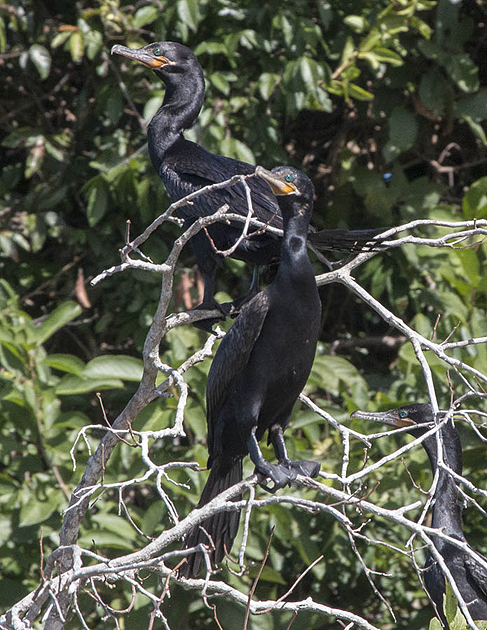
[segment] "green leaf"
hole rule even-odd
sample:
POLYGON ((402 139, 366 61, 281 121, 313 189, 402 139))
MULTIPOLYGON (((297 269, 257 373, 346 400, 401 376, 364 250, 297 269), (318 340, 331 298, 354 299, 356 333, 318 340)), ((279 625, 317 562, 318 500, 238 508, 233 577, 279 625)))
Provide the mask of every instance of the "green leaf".
POLYGON ((456 117, 468 116, 477 122, 481 122, 487 119, 487 89, 481 89, 476 93, 457 101, 454 107, 454 113, 456 117))
POLYGON ((98 52, 102 49, 103 45, 103 37, 101 32, 97 31, 90 30, 84 35, 86 47, 86 54, 89 60, 93 60, 98 52))
POLYGON ((480 123, 473 120, 470 116, 464 115, 463 118, 467 123, 470 127, 472 131, 478 138, 482 143, 484 147, 487 146, 487 136, 484 129, 480 123))
POLYGON ((444 601, 444 606, 443 606, 446 618, 451 630, 469 630, 465 619, 460 611, 456 597, 449 582, 445 579, 446 585, 446 591, 443 597, 444 601))
POLYGON ((29 52, 30 58, 36 67, 39 74, 42 80, 46 79, 49 75, 51 66, 51 57, 47 49, 41 45, 35 44, 30 47, 29 52))
POLYGON ((476 218, 479 219, 487 217, 487 175, 474 182, 469 189, 462 201, 462 210, 466 219, 472 219, 476 218))
POLYGON ((480 279, 480 262, 476 252, 471 249, 459 249, 454 251, 459 260, 460 260, 462 268, 470 283, 474 288, 478 287, 480 279))
POLYGON ((460 89, 466 92, 473 92, 477 91, 479 87, 478 68, 467 54, 456 54, 447 56, 444 64, 446 69, 450 76, 460 89))
POLYGON ((221 149, 223 154, 230 157, 248 162, 255 165, 255 157, 249 147, 242 142, 234 138, 230 137, 224 139, 221 144, 221 149))
POLYGON ((70 41, 70 49, 72 58, 75 63, 79 63, 83 57, 84 51, 84 43, 82 34, 77 31, 72 34, 70 41))
POLYGON ((134 545, 133 538, 125 539, 115 532, 109 532, 97 530, 85 530, 79 538, 78 543, 84 548, 92 548, 94 543, 98 549, 105 548, 123 549, 133 551, 134 545))
POLYGON ((91 379, 80 377, 73 375, 66 375, 55 388, 56 395, 60 396, 84 394, 87 393, 107 389, 117 389, 125 387, 123 381, 114 379, 91 379))
POLYGON ((19 527, 25 527, 40 523, 46 520, 61 506, 63 501, 61 493, 58 488, 52 488, 46 491, 46 495, 44 500, 40 500, 36 499, 34 494, 32 494, 28 502, 21 507, 19 517, 19 527))
POLYGON ((42 363, 56 369, 73 374, 79 375, 83 372, 85 365, 83 361, 74 355, 66 354, 51 354, 44 359, 42 363))
POLYGON ((141 381, 143 370, 143 364, 141 360, 127 355, 104 355, 92 359, 86 366, 83 372, 83 377, 93 379, 120 379, 137 382, 141 381))
POLYGON ((402 106, 396 106, 393 110, 389 118, 389 139, 383 150, 384 157, 388 163, 396 158, 403 152, 411 148, 415 142, 418 124, 415 116, 402 106))
POLYGON ((395 52, 389 49, 382 47, 375 47, 372 51, 378 61, 383 63, 387 63, 393 66, 401 66, 404 62, 401 56, 395 52))
MULTIPOLYGON (((286 582, 283 578, 280 572, 276 570, 269 566, 264 566, 264 567, 260 576, 260 580, 276 584, 286 585, 286 582)), ((249 570, 248 574, 251 579, 255 579, 260 569, 260 565, 253 564, 255 565, 249 570)))
POLYGON ((56 48, 62 45, 71 37, 72 33, 72 31, 64 31, 60 32, 55 36, 51 42, 51 48, 56 48))
POLYGON ((199 11, 199 0, 178 0, 177 5, 177 12, 179 17, 184 24, 188 26, 191 30, 196 31, 202 17, 199 11))
POLYGON ((25 172, 25 176, 28 180, 34 174, 39 171, 44 161, 45 153, 44 139, 40 138, 34 147, 31 148, 27 156, 25 172))
POLYGON ((361 33, 365 31, 368 26, 367 20, 363 17, 358 15, 349 15, 344 18, 343 22, 352 29, 355 33, 361 33))
POLYGON ((419 88, 419 94, 421 102, 436 115, 442 115, 445 111, 447 97, 451 92, 450 86, 446 79, 438 72, 431 71, 422 75, 419 88))
POLYGON ((340 62, 340 66, 346 63, 354 56, 355 52, 355 47, 354 42, 352 37, 348 37, 345 43, 342 53, 340 62))
POLYGON ((348 89, 350 97, 354 98, 361 101, 369 101, 374 99, 374 95, 360 87, 352 83, 348 83, 348 89))
POLYGON ((55 428, 66 428, 80 430, 85 426, 90 424, 90 418, 85 414, 81 412, 77 411, 71 411, 69 412, 61 413, 56 420, 54 424, 55 428))
POLYGON ((362 41, 359 47, 359 52, 367 52, 373 49, 381 39, 381 34, 377 29, 373 29, 369 35, 362 41))
POLYGON ((43 137, 38 130, 30 127, 23 127, 18 129, 17 129, 11 133, 2 141, 2 145, 9 148, 16 148, 20 146, 33 146, 39 139, 43 139, 43 137))
POLYGON ((154 22, 157 18, 159 14, 159 9, 155 6, 148 5, 140 8, 136 11, 133 22, 132 26, 137 29, 150 23, 154 22))
POLYGON ((440 621, 435 617, 436 618, 431 619, 429 626, 429 630, 443 630, 443 627, 440 621))
POLYGON ((103 217, 108 207, 109 191, 108 185, 103 175, 97 175, 87 182, 83 189, 84 194, 87 198, 87 216, 90 227, 94 227, 103 217))
POLYGON ((106 513, 93 514, 92 521, 95 522, 105 529, 116 533, 127 541, 131 539, 135 541, 138 536, 137 532, 127 520, 114 514, 106 513))
POLYGON ((161 105, 162 95, 155 96, 147 100, 145 104, 143 112, 143 116, 146 121, 150 120, 157 111, 161 105))
POLYGON ((33 340, 36 345, 40 346, 58 330, 77 317, 82 313, 82 309, 80 305, 72 301, 67 301, 59 306, 44 319, 38 328, 36 328, 33 336, 33 340))
POLYGON ((226 95, 228 95, 230 91, 230 85, 223 72, 214 72, 208 75, 208 79, 219 91, 226 95))
POLYGON ((259 92, 263 100, 268 101, 274 90, 280 80, 280 75, 275 73, 268 73, 266 72, 261 74, 259 78, 258 83, 259 92))
POLYGON ((4 53, 6 50, 6 42, 7 44, 6 35, 6 27, 4 19, 0 16, 0 53, 4 53))

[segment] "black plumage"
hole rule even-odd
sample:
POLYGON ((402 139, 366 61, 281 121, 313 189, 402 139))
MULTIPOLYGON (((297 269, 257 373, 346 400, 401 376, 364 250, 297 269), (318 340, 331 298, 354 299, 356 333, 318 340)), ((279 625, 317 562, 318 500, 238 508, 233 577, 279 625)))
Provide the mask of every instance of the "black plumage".
MULTIPOLYGON (((487 570, 478 562, 459 548, 437 537, 433 537, 434 545, 445 561, 474 620, 487 620, 487 570)), ((440 529, 446 534, 462 541, 466 541, 462 527, 462 507, 454 479, 445 469, 440 468, 432 509, 432 527, 440 529)), ((355 411, 351 417, 373 420, 397 427, 410 427, 408 432, 415 437, 419 437, 432 428, 435 419, 430 405, 417 403, 383 412, 371 412, 355 411)), ((427 591, 434 602, 443 625, 448 627, 443 608, 443 596, 445 592, 445 577, 440 567, 432 554, 428 552, 425 565, 424 580, 427 591)), ((451 420, 440 428, 443 445, 443 459, 453 472, 462 475, 462 449, 459 434, 451 420)), ((434 476, 438 467, 438 448, 436 434, 424 439, 422 444, 428 455, 434 476)))
MULTIPOLYGON (((208 466, 211 470, 198 507, 207 503, 223 490, 234 484, 242 478, 242 459, 248 452, 258 472, 272 480, 274 484, 273 491, 286 485, 299 474, 317 476, 319 463, 307 461, 293 462, 288 457, 283 437, 294 405, 308 378, 314 358, 320 325, 321 307, 312 266, 307 255, 306 236, 313 205, 313 186, 309 179, 297 169, 279 167, 270 172, 259 167, 258 171, 274 188, 275 194, 281 194, 280 203, 284 224, 280 264, 273 282, 246 304, 219 346, 210 369, 207 382, 208 466), (258 443, 268 429, 268 443, 273 445, 279 464, 272 464, 263 458, 258 443)), ((212 564, 217 565, 230 550, 238 528, 239 512, 224 512, 203 522, 202 527, 210 535, 215 547, 211 555, 212 564)), ((184 576, 196 575, 201 567, 202 553, 189 555, 180 572, 184 576)), ((208 541, 208 536, 197 527, 185 540, 186 549, 208 541)))
MULTIPOLYGON (((256 167, 242 161, 210 153, 199 145, 184 139, 183 131, 192 126, 203 104, 205 92, 203 71, 195 55, 186 46, 173 42, 160 42, 150 44, 140 49, 132 49, 119 45, 113 46, 112 53, 119 54, 139 62, 152 69, 165 84, 166 90, 163 102, 148 126, 148 147, 151 160, 173 202, 207 185, 222 182, 237 174, 248 175, 254 173, 256 167)), ((229 204, 231 212, 247 216, 248 207, 244 185, 238 184, 197 197, 189 204, 178 210, 178 215, 189 225, 201 216, 209 215, 225 204, 229 204)), ((204 231, 200 231, 191 241, 198 265, 204 278, 204 299, 199 308, 213 309, 220 306, 214 300, 216 271, 222 260, 204 231)), ((253 234, 243 240, 231 256, 255 265, 266 265, 278 260, 280 253, 280 237, 255 229, 253 234)), ((319 249, 357 250, 381 230, 334 230, 323 230, 310 235, 310 240, 314 239, 319 249)), ((282 228, 282 218, 277 201, 266 182, 257 176, 246 180, 252 192, 254 214, 256 218, 274 227, 282 228)), ((242 223, 215 223, 207 228, 215 247, 221 251, 230 248, 241 233, 242 223)), ((258 282, 254 281, 247 297, 255 295, 258 289, 258 282)), ((243 300, 236 300, 237 306, 243 300)))

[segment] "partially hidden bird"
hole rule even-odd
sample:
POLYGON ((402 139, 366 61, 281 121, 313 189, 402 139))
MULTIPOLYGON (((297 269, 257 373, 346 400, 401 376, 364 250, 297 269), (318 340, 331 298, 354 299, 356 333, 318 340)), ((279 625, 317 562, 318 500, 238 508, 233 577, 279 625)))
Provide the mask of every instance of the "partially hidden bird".
MULTIPOLYGON (((293 407, 309 376, 314 359, 320 326, 321 306, 312 266, 308 257, 306 242, 309 221, 313 206, 314 187, 308 177, 298 170, 290 167, 277 167, 270 172, 258 166, 256 174, 265 179, 279 199, 284 226, 280 263, 274 280, 245 305, 220 344, 209 371, 206 393, 209 461, 210 475, 197 506, 202 507, 223 491, 242 479, 242 459, 249 454, 257 472, 271 480, 274 485, 269 490, 274 491, 293 481, 297 474, 313 477, 319 475, 320 463, 311 461, 292 461, 288 456, 282 432, 288 425, 293 407), (258 444, 266 430, 277 457, 277 465, 265 460, 258 444)), ((238 529, 239 511, 225 511, 209 518, 189 533, 183 545, 187 550, 201 543, 214 546, 209 556, 213 565, 218 565, 230 550, 238 529)), ((184 577, 198 574, 203 560, 202 552, 189 554, 179 573, 184 577)))
MULTIPOLYGON (((433 536, 434 545, 443 558, 474 620, 487 620, 487 570, 480 562, 463 550, 440 538, 433 536)), ((466 542, 462 526, 462 506, 454 478, 441 466, 438 471, 438 480, 432 505, 432 521, 431 526, 454 538, 466 542)), ((416 403, 382 412, 354 411, 352 417, 379 422, 396 427, 409 427, 408 433, 417 438, 429 431, 434 425, 434 415, 430 404, 422 403, 416 403)), ((437 614, 445 628, 449 628, 444 611, 445 576, 433 554, 428 551, 423 575, 425 586, 436 607, 437 614)), ((440 429, 443 446, 443 462, 456 474, 462 475, 462 448, 459 434, 450 418, 440 429)), ((421 443, 429 458, 433 476, 437 473, 438 466, 438 445, 436 435, 432 434, 421 443)))
MULTIPOLYGON (((167 87, 162 104, 147 127, 149 155, 154 168, 162 180, 170 198, 174 202, 208 185, 223 182, 237 175, 250 175, 255 172, 255 166, 245 162, 211 153, 199 145, 186 139, 183 132, 192 126, 198 115, 204 102, 205 86, 202 68, 193 52, 182 44, 167 41, 149 44, 137 50, 120 45, 113 46, 111 52, 136 61, 153 70, 167 87)), ((222 306, 215 301, 216 272, 223 259, 219 252, 229 249, 242 233, 243 224, 239 222, 218 222, 199 232, 191 240, 195 258, 204 280, 204 297, 199 309, 218 309, 227 315, 232 305, 222 306)), ((279 259, 281 238, 261 229, 256 229, 239 243, 231 257, 256 265, 252 284, 247 295, 232 304, 237 308, 258 292, 258 266, 267 265, 279 259)), ((244 184, 239 184, 206 193, 176 211, 187 227, 200 217, 212 214, 227 203, 231 212, 247 217, 249 210, 244 184)), ((325 230, 309 234, 310 241, 315 239, 318 249, 333 249, 349 252, 363 248, 381 229, 365 230, 325 230)), ((252 177, 246 181, 251 190, 254 217, 271 227, 282 228, 282 218, 277 201, 269 186, 262 178, 252 177)))

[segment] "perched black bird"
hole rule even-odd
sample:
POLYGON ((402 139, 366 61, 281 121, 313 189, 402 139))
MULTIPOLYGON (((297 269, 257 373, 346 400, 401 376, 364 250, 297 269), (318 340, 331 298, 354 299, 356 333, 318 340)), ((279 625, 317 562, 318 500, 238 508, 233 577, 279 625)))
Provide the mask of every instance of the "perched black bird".
MULTIPOLYGON (((487 620, 487 570, 462 550, 434 536, 433 541, 436 548, 443 557, 474 620, 487 620)), ((456 484, 451 475, 444 469, 440 467, 438 482, 434 496, 432 515, 432 527, 440 529, 446 534, 462 541, 466 541, 462 529, 462 505, 459 500, 456 484)), ((433 427, 434 417, 431 406, 427 404, 412 404, 400 408, 382 412, 373 412, 355 411, 351 417, 377 421, 397 427, 411 427, 408 433, 417 438, 425 433, 433 427)), ((448 627, 443 608, 443 596, 445 592, 445 577, 439 565, 429 551, 425 565, 424 580, 427 591, 434 602, 443 625, 448 627)), ((441 429, 444 450, 443 457, 445 463, 457 474, 462 474, 462 448, 458 432, 450 419, 441 429)), ((428 455, 433 474, 436 475, 438 455, 436 434, 424 439, 422 444, 428 455)))
MULTIPOLYGON (((254 173, 255 166, 241 161, 210 153, 199 145, 184 139, 183 131, 192 126, 203 104, 205 92, 203 71, 194 53, 183 45, 172 42, 159 42, 150 44, 140 49, 132 49, 119 45, 114 45, 111 52, 133 59, 152 69, 165 84, 166 90, 163 102, 148 126, 148 147, 151 160, 173 202, 207 185, 222 182, 238 174, 246 175, 254 173)), ((191 239, 197 262, 204 279, 204 300, 198 308, 212 309, 221 307, 214 299, 216 269, 222 264, 222 256, 215 252, 215 247, 221 251, 231 247, 242 231, 243 223, 215 223, 207 228, 213 245, 204 230, 191 239)), ((231 212, 247 216, 248 207, 244 185, 238 184, 199 197, 189 204, 178 210, 177 214, 189 225, 199 217, 212 214, 224 204, 229 204, 231 212)), ((280 253, 280 237, 255 229, 253 234, 241 242, 232 256, 255 265, 266 265, 278 260, 280 253)), ((282 217, 275 197, 263 179, 253 176, 246 181, 252 190, 253 210, 256 218, 274 227, 282 228, 282 217)), ((382 230, 359 230, 350 232, 346 230, 323 230, 310 235, 310 239, 315 238, 318 249, 357 250, 382 230)), ((258 292, 258 276, 256 272, 247 299, 258 292)), ((246 299, 236 300, 235 306, 239 305, 246 299)))
MULTIPOLYGON (((313 202, 314 186, 302 172, 288 167, 278 167, 270 172, 258 166, 257 173, 269 183, 275 194, 279 195, 284 227, 280 264, 273 282, 243 307, 235 322, 223 339, 216 353, 209 372, 207 385, 208 463, 210 474, 198 505, 203 506, 220 493, 242 479, 242 459, 248 452, 258 472, 271 479, 274 484, 273 491, 286 485, 299 474, 317 477, 320 463, 308 461, 293 462, 288 457, 282 433, 288 424, 293 407, 308 378, 314 358, 320 325, 321 307, 312 266, 307 255, 306 238, 313 202), (263 457, 258 443, 267 429, 279 464, 268 463, 263 457)), ((217 565, 230 550, 238 528, 239 512, 224 512, 203 522, 201 527, 210 535, 215 547, 211 555, 212 564, 217 565)), ((188 557, 181 570, 183 576, 197 575, 201 566, 202 554, 198 552, 188 557)), ((185 549, 208 541, 208 536, 198 527, 185 539, 185 549)))

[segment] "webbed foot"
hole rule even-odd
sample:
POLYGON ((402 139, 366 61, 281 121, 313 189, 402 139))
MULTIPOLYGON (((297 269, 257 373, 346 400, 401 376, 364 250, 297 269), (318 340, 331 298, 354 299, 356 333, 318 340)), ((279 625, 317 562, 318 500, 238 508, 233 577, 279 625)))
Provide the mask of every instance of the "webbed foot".
POLYGON ((198 306, 193 308, 192 311, 205 310, 218 310, 222 313, 222 317, 213 317, 193 322, 193 326, 196 328, 212 334, 216 334, 212 329, 213 325, 217 324, 219 322, 223 321, 228 313, 225 312, 224 305, 220 305, 219 303, 213 300, 207 303, 203 302, 198 306))
POLYGON ((288 469, 300 475, 308 477, 315 478, 319 476, 320 468, 320 463, 307 460, 293 461, 295 460, 283 460, 279 462, 280 466, 288 469))
POLYGON ((258 484, 265 490, 273 494, 279 489, 284 487, 296 479, 297 473, 292 469, 278 465, 272 464, 264 460, 264 464, 256 467, 255 472, 261 474, 263 477, 271 479, 274 485, 270 486, 264 483, 264 479, 258 484))

